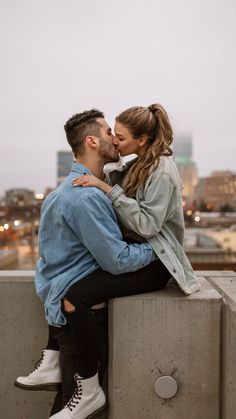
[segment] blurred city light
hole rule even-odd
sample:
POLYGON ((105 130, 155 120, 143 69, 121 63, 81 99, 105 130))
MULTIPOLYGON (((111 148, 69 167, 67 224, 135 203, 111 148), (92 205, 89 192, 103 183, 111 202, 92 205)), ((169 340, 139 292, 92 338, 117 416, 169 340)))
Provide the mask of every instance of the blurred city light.
POLYGON ((9 224, 5 223, 3 227, 4 227, 5 230, 8 230, 9 228, 9 224))
POLYGON ((41 200, 44 198, 44 194, 40 193, 36 193, 35 196, 36 199, 41 200))

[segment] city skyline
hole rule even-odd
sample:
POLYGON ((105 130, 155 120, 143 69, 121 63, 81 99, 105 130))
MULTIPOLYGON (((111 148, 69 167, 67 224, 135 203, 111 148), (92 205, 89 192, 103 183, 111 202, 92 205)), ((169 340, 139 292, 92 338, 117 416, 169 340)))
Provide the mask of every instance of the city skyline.
MULTIPOLYGON (((43 190, 39 191, 34 187, 30 187, 22 185, 17 185, 4 189, 2 193, 0 193, 0 198, 3 198, 6 192, 11 190, 18 189, 23 189, 35 192, 36 195, 44 194, 47 189, 54 188, 63 180, 63 176, 66 176, 65 170, 68 165, 68 157, 66 157, 67 161, 67 165, 60 168, 61 163, 60 162, 60 155, 67 154, 71 153, 73 158, 73 153, 69 150, 61 150, 56 151, 55 159, 56 163, 55 166, 55 180, 54 184, 46 185, 43 190)), ((183 160, 186 160, 186 162, 182 161, 180 155, 177 161, 177 166, 182 163, 190 163, 195 164, 196 168, 198 172, 198 180, 211 177, 218 172, 230 172, 236 175, 236 171, 228 169, 211 168, 213 169, 204 175, 199 174, 199 169, 198 165, 193 156, 191 158, 183 156, 183 160)), ((120 162, 116 163, 112 163, 110 170, 114 170, 116 166, 120 166, 120 162)), ((126 157, 121 159, 125 162, 126 157)), ((131 155, 133 159, 136 155, 131 155)), ((178 157, 174 155, 175 159, 178 157)))
POLYGON ((46 187, 56 186, 56 153, 60 150, 68 150, 63 128, 66 120, 74 113, 93 107, 101 108, 112 127, 116 115, 122 110, 133 105, 147 106, 155 102, 161 103, 169 114, 175 134, 190 132, 194 141, 193 158, 198 167, 200 178, 216 170, 236 170, 235 158, 236 148, 235 134, 236 130, 235 105, 236 93, 236 64, 235 51, 236 27, 235 23, 236 5, 233 0, 198 0, 180 0, 177 4, 171 0, 164 2, 151 0, 145 3, 140 0, 101 1, 88 4, 71 0, 70 5, 65 0, 33 2, 29 0, 1 0, 0 44, 2 60, 0 71, 1 104, 0 121, 1 151, 0 180, 0 196, 5 190, 16 187, 26 187, 42 193, 46 187))

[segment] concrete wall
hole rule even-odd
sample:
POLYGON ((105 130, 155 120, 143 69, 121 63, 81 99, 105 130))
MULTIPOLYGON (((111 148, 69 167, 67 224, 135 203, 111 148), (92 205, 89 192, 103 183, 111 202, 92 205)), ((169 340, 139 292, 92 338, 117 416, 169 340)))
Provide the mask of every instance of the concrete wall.
POLYGON ((210 282, 221 294, 224 298, 222 314, 222 385, 221 389, 222 419, 235 419, 236 415, 236 275, 231 275, 224 278, 212 275, 208 278, 210 282))
POLYGON ((49 418, 50 406, 55 395, 54 392, 23 391, 13 386, 16 376, 26 375, 33 369, 36 362, 41 356, 40 352, 47 342, 47 326, 44 320, 43 308, 41 302, 35 295, 33 277, 34 272, 26 271, 0 271, 0 320, 1 324, 0 329, 1 336, 0 353, 0 369, 1 373, 0 386, 0 417, 3 419, 44 419, 49 418))
MULTIPOLYGON (((236 279, 235 273, 215 272, 201 272, 202 291, 188 297, 184 296, 176 287, 157 293, 116 299, 110 302, 110 355, 109 378, 109 398, 110 404, 109 419, 200 419, 234 419, 236 408, 236 319, 235 315, 236 279), (154 382, 163 375, 170 376, 172 381, 177 383, 177 393, 170 399, 163 399, 154 392, 154 382)), ((29 373, 40 356, 40 350, 47 342, 47 328, 41 303, 35 296, 33 278, 34 272, 0 271, 1 342, 0 349, 0 417, 8 419, 47 419, 55 393, 22 391, 13 386, 16 376, 29 373)))
POLYGON ((111 336, 109 393, 110 397, 110 419, 119 419, 123 418, 134 419, 140 418, 151 419, 197 419, 201 417, 205 419, 219 419, 219 375, 220 353, 220 325, 222 297, 206 280, 201 279, 202 287, 201 291, 188 297, 176 288, 168 289, 155 293, 116 299, 110 303, 110 314, 112 321, 111 336), (154 390, 155 381, 162 376, 168 376, 174 378, 178 387, 176 395, 169 399, 164 399, 156 394, 154 390))

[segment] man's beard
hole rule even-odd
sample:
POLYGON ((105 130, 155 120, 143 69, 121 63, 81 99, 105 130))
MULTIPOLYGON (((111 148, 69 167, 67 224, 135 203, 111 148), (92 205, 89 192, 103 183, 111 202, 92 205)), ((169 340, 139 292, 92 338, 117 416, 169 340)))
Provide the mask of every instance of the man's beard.
POLYGON ((111 152, 110 144, 109 146, 106 141, 102 138, 99 139, 100 144, 99 153, 100 157, 104 160, 105 164, 114 162, 118 162, 120 158, 118 154, 115 153, 115 145, 114 148, 114 153, 111 152))

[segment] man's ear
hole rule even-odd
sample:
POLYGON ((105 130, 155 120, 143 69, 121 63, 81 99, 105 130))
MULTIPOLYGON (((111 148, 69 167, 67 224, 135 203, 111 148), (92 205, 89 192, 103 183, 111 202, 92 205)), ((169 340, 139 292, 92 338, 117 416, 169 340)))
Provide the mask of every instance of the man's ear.
POLYGON ((97 137, 93 136, 88 136, 90 135, 86 136, 85 141, 85 142, 89 147, 95 149, 93 148, 97 148, 98 141, 97 137))

